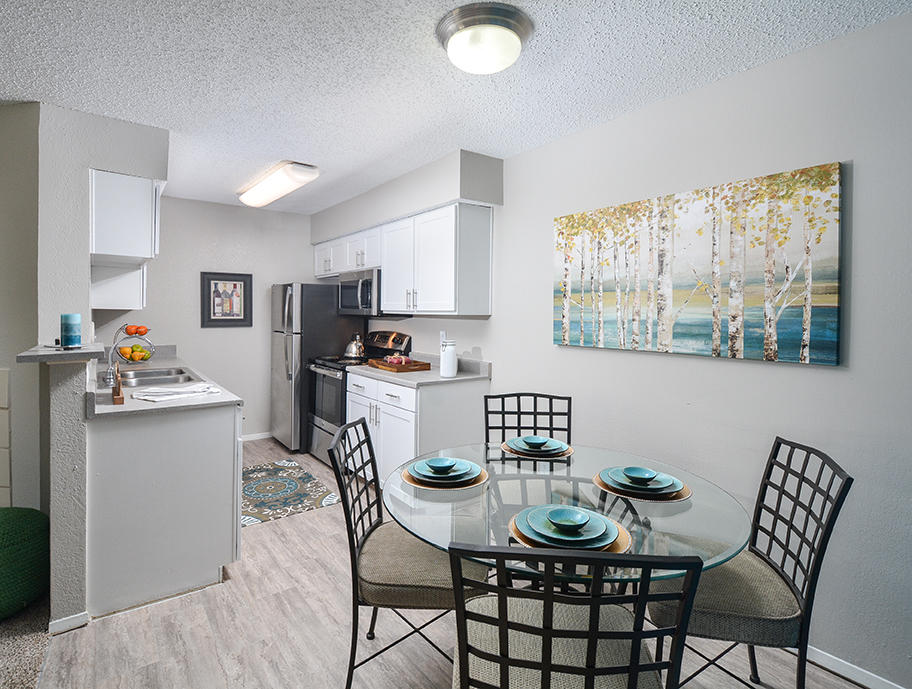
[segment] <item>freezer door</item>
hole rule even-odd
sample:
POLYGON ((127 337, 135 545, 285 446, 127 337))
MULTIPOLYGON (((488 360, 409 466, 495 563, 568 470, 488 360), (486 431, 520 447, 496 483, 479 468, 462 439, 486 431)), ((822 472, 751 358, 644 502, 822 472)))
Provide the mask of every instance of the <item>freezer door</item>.
POLYGON ((273 284, 271 299, 271 328, 273 332, 279 332, 288 334, 301 332, 301 284, 297 283, 273 284))
POLYGON ((301 335, 286 335, 274 332, 271 336, 271 383, 270 428, 273 437, 291 450, 298 450, 300 446, 301 401, 302 373, 300 354, 301 350, 301 335))

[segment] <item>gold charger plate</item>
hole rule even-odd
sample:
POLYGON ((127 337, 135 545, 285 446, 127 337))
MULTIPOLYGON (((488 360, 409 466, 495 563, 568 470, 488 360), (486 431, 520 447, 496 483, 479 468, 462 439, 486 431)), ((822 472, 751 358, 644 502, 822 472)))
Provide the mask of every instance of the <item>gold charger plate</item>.
POLYGON ((606 492, 629 499, 647 502, 662 503, 671 503, 684 501, 691 497, 692 493, 691 489, 684 483, 681 490, 667 495, 651 497, 642 493, 632 491, 628 491, 606 484, 597 473, 592 480, 595 485, 600 489, 606 492))
POLYGON ((432 485, 420 482, 411 475, 406 467, 401 473, 401 477, 404 482, 414 487, 418 488, 431 490, 454 491, 473 488, 483 484, 488 480, 489 476, 487 471, 483 468, 478 476, 469 483, 461 485, 454 486, 432 485))
MULTIPOLYGON (((611 543, 599 549, 592 549, 580 548, 576 550, 590 550, 598 552, 625 553, 629 551, 632 543, 632 537, 628 530, 612 519, 604 517, 615 525, 618 531, 618 537, 611 543)), ((524 546, 530 548, 549 548, 563 550, 574 550, 532 540, 520 531, 515 524, 515 516, 510 519, 509 528, 510 532, 514 539, 524 546)))
POLYGON ((574 451, 572 447, 569 447, 564 451, 560 453, 543 456, 539 454, 529 453, 525 453, 512 448, 504 441, 501 446, 502 451, 509 454, 526 458, 536 459, 542 461, 549 461, 566 457, 572 455, 574 451))

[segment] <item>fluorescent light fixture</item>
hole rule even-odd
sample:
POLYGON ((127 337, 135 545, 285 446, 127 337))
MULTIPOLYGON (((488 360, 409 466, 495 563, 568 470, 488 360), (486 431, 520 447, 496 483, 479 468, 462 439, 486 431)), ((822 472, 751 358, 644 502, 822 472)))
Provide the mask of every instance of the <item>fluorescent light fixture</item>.
POLYGON ((519 58, 523 44, 532 35, 533 25, 530 18, 518 8, 502 3, 475 3, 454 9, 442 18, 437 26, 436 32, 438 39, 447 52, 450 61, 458 68, 468 73, 482 75, 495 73, 510 67, 519 58))
POLYGON ((239 195, 239 200, 246 205, 254 207, 263 207, 286 195, 317 178, 320 170, 315 166, 307 164, 289 161, 283 161, 268 172, 260 179, 239 195))

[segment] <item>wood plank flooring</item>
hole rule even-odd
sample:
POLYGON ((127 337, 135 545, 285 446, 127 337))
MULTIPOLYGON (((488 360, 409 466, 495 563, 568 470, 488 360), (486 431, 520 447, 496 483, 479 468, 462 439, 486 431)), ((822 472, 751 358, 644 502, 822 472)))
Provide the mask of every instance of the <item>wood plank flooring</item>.
MULTIPOLYGON (((350 573, 341 506, 321 508, 242 529, 242 560, 228 566, 226 582, 180 597, 92 621, 88 626, 52 638, 38 689, 164 689, 255 688, 344 688, 350 636, 350 573)), ((451 665, 422 640, 414 636, 355 672, 354 687, 378 689, 444 689, 451 686, 451 665)), ((783 651, 758 649, 760 673, 765 686, 778 689, 794 687, 794 657, 783 651)), ((389 611, 380 611, 375 641, 366 641, 363 635, 369 621, 369 611, 362 611, 359 654, 362 658, 406 632, 408 628, 389 611)), ((270 439, 245 443, 245 467, 286 457, 291 453, 270 439)), ((807 689, 848 689, 857 686, 818 668, 810 667, 807 689)), ((696 689, 733 689, 741 685, 713 668, 687 685, 696 689)), ((428 628, 428 635, 446 650, 456 643, 451 614, 428 628)), ((330 487, 334 485, 331 469, 305 454, 294 458, 330 487)), ((724 662, 728 668, 747 678, 747 654, 739 648, 724 662)), ((685 673, 700 660, 693 656, 686 658, 685 673)), ((416 621, 427 619, 429 613, 408 613, 416 621)), ((707 653, 719 645, 697 641, 707 653)))

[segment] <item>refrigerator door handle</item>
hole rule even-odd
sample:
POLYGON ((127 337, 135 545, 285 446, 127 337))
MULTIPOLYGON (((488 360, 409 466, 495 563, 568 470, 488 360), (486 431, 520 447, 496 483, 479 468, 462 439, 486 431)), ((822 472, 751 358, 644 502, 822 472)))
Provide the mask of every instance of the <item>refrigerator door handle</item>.
POLYGON ((289 309, 292 293, 292 285, 288 285, 286 288, 283 313, 283 331, 287 334, 289 334, 289 309))
POLYGON ((285 366, 286 376, 288 381, 293 381, 293 372, 289 366, 290 361, 288 351, 288 343, 292 338, 286 336, 283 349, 284 349, 285 366))

